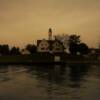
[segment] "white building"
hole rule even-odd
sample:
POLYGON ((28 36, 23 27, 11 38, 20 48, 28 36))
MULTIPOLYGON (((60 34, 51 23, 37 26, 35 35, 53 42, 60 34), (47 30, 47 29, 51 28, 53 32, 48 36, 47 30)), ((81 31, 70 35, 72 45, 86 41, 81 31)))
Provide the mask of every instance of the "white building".
POLYGON ((60 53, 64 52, 64 48, 63 43, 59 42, 61 41, 56 40, 52 40, 52 29, 49 29, 48 36, 48 40, 42 39, 44 40, 37 40, 37 52, 45 52, 56 53, 60 53))

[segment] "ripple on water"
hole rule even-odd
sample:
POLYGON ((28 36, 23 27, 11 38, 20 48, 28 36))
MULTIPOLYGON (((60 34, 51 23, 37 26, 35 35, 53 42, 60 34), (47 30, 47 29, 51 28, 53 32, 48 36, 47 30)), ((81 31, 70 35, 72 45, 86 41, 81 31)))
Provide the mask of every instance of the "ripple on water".
POLYGON ((92 99, 90 100, 95 100, 94 97, 97 100, 100 100, 100 94, 99 96, 100 90, 100 69, 99 65, 82 65, 78 64, 80 65, 35 65, 31 66, 17 65, 1 66, 0 69, 0 100, 33 100, 34 98, 38 100, 67 100, 87 100, 90 98, 92 99))

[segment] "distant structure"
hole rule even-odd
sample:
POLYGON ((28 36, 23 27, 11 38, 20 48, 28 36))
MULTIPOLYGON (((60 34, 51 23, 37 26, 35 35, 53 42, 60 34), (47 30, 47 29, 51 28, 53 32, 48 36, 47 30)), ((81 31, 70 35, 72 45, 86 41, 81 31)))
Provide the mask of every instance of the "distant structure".
POLYGON ((48 33, 48 40, 44 39, 40 40, 37 40, 37 52, 43 52, 56 53, 60 53, 64 52, 64 48, 63 43, 62 43, 58 40, 53 40, 52 37, 52 30, 53 29, 49 28, 48 33))
POLYGON ((53 29, 49 28, 48 35, 48 40, 52 40, 52 30, 53 29))

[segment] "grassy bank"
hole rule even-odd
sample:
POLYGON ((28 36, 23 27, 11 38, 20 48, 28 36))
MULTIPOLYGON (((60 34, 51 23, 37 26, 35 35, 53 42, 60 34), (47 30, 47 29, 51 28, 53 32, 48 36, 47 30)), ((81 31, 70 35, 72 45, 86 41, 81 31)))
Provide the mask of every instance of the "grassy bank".
POLYGON ((0 56, 0 64, 24 64, 37 63, 49 63, 53 61, 52 57, 53 59, 53 57, 49 55, 45 55, 41 54, 43 55, 39 54, 35 54, 33 55, 26 55, 12 56, 0 56))
POLYGON ((37 64, 42 63, 100 63, 100 61, 92 58, 91 57, 85 58, 87 57, 78 56, 74 56, 63 54, 48 54, 44 53, 46 54, 36 53, 38 54, 30 55, 26 55, 12 56, 0 56, 0 64, 30 64, 39 63, 37 64), (55 62, 54 59, 55 56, 59 56, 60 58, 60 62, 55 62))

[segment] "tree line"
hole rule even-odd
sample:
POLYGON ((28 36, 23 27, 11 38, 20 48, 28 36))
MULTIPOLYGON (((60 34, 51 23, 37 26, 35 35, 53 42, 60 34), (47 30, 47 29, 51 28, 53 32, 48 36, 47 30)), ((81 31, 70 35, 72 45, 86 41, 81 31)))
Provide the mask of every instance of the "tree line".
POLYGON ((31 54, 36 53, 36 47, 33 43, 33 45, 31 44, 25 45, 27 46, 23 49, 18 48, 20 47, 16 47, 14 46, 10 48, 8 44, 2 44, 4 45, 0 45, 0 53, 1 57, 3 54, 3 56, 8 55, 20 55, 24 52, 22 51, 26 51, 26 50, 31 54))
POLYGON ((69 50, 71 54, 75 55, 79 53, 80 55, 84 55, 89 53, 89 48, 87 44, 83 42, 81 42, 80 37, 81 36, 74 35, 70 35, 69 40, 69 50))
POLYGON ((63 44, 66 50, 67 49, 68 49, 70 53, 70 54, 75 55, 79 54, 80 55, 87 55, 89 52, 89 48, 87 44, 81 41, 80 36, 75 34, 69 35, 65 35, 67 34, 63 35, 57 35, 56 34, 55 39, 61 41, 63 44))
MULTIPOLYGON (((80 40, 80 36, 75 34, 71 35, 67 36, 69 35, 63 35, 61 36, 57 35, 55 36, 55 40, 58 40, 63 43, 63 44, 66 50, 66 48, 69 50, 70 54, 75 55, 80 54, 81 55, 85 55, 89 53, 89 48, 86 43, 85 43, 80 40)), ((24 49, 20 49, 19 47, 15 47, 15 46, 11 48, 10 48, 8 44, 2 44, 4 45, 0 45, 0 55, 19 55, 24 54, 22 53, 26 51, 30 54, 33 54, 37 52, 37 46, 34 44, 27 44, 24 49)))

